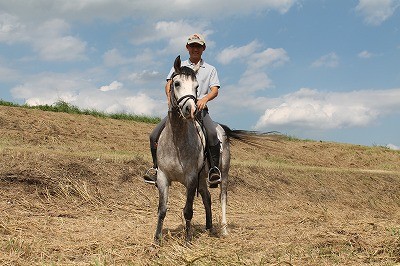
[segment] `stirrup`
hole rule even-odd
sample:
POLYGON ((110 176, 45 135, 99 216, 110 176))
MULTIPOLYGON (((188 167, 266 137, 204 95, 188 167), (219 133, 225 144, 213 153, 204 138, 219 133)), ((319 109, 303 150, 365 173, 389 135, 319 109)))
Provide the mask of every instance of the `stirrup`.
POLYGON ((214 187, 219 186, 217 185, 221 183, 221 172, 218 167, 215 166, 211 168, 210 169, 208 173, 208 182, 210 186, 210 187, 214 187), (216 171, 219 177, 220 178, 212 180, 211 177, 211 173, 214 171, 216 171))
POLYGON ((148 184, 156 185, 157 175, 157 168, 151 167, 152 168, 148 169, 143 177, 144 178, 144 182, 148 184))

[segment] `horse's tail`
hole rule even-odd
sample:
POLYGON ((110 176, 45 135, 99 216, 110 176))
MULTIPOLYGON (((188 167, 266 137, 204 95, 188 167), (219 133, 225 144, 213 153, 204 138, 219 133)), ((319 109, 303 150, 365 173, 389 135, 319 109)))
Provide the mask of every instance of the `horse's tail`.
POLYGON ((259 146, 263 145, 259 142, 262 142, 266 140, 271 141, 279 141, 278 137, 274 137, 274 135, 279 135, 280 133, 276 131, 265 132, 261 133, 256 131, 238 130, 234 130, 223 124, 219 124, 223 129, 224 130, 227 137, 228 142, 230 142, 232 138, 233 139, 237 140, 244 143, 255 146, 259 146))

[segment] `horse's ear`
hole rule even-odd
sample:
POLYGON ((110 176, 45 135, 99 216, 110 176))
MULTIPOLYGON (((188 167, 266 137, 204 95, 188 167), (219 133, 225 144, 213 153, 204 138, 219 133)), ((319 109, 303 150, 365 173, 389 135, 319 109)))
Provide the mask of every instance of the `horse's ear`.
POLYGON ((181 62, 180 55, 178 55, 175 60, 174 65, 174 67, 175 73, 179 73, 181 72, 180 67, 181 69, 181 62))

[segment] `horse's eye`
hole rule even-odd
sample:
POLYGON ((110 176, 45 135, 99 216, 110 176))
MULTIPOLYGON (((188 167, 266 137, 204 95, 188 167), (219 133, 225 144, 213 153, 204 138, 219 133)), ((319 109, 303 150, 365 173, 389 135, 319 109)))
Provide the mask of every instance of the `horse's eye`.
POLYGON ((179 87, 180 86, 180 82, 179 81, 175 81, 174 83, 174 87, 179 87))

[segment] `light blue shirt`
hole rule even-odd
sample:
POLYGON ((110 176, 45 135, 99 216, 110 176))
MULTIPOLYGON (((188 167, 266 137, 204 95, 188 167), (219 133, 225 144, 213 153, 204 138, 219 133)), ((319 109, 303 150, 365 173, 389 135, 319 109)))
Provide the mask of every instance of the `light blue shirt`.
MULTIPOLYGON (((211 87, 216 87, 220 88, 220 83, 218 77, 217 71, 215 67, 206 63, 203 59, 200 63, 200 68, 196 75, 197 80, 199 84, 198 93, 197 98, 200 99, 207 95, 211 87)), ((189 61, 191 60, 186 60, 181 63, 181 66, 185 66, 189 67, 193 69, 196 65, 189 61)), ((167 80, 170 80, 174 72, 174 68, 172 67, 170 72, 167 77, 167 80)))

